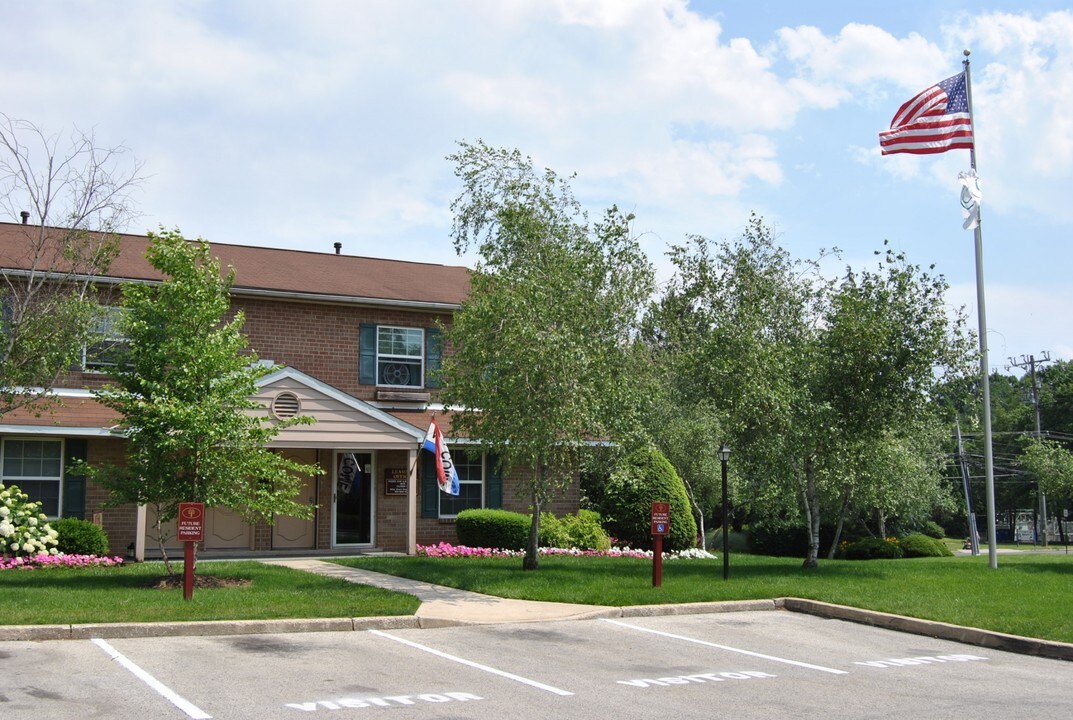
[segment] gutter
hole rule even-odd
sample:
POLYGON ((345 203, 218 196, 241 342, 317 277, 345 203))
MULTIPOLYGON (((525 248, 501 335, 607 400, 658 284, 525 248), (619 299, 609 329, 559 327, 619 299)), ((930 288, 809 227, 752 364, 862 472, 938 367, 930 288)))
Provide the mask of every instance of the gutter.
MULTIPOLYGON (((399 300, 380 298, 335 295, 331 294, 239 287, 232 286, 231 296, 255 297, 335 304, 400 308, 413 310, 447 312, 452 312, 460 309, 460 304, 431 301, 399 300)), ((130 283, 149 285, 160 285, 163 281, 138 278, 121 278, 106 276, 54 273, 32 273, 26 270, 2 269, 0 273, 15 277, 44 276, 49 279, 84 282, 114 286, 130 283)))

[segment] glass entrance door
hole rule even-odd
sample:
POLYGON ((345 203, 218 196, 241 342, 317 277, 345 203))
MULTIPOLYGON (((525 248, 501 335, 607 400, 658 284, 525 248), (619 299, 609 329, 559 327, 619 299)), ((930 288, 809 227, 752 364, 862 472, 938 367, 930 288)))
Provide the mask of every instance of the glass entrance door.
POLYGON ((373 490, 373 479, 372 454, 358 452, 356 453, 340 453, 336 455, 335 510, 335 522, 334 545, 372 544, 373 490))

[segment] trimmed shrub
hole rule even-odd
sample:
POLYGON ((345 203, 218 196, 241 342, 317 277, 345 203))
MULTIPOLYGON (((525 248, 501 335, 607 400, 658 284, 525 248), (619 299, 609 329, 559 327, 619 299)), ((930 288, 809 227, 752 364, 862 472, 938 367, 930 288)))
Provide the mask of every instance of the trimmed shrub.
POLYGON ((515 550, 523 550, 527 545, 531 521, 531 516, 509 511, 494 509, 473 509, 460 512, 456 520, 456 531, 459 543, 466 546, 515 550))
POLYGON ((844 555, 846 559, 855 560, 888 559, 898 559, 903 557, 903 551, 899 544, 884 539, 869 537, 847 544, 844 549, 844 555))
POLYGON ((663 547, 665 551, 679 551, 696 547, 697 527, 683 482, 667 458, 655 447, 647 447, 632 452, 618 465, 609 478, 604 493, 604 513, 610 533, 633 548, 652 549, 651 522, 651 506, 653 502, 669 502, 671 513, 670 534, 664 538, 663 547))
POLYGON ((953 555, 950 549, 940 540, 924 534, 913 534, 901 539, 899 543, 906 558, 922 557, 949 557, 953 555))
POLYGON ((65 518, 49 523, 57 533, 57 550, 64 554, 105 556, 109 553, 109 545, 106 533, 102 528, 91 522, 76 518, 65 518))
POLYGON ((594 511, 581 509, 576 515, 567 515, 559 519, 551 513, 542 513, 540 525, 540 546, 554 548, 605 551, 611 548, 610 538, 602 526, 600 515, 594 511))
POLYGON ((921 533, 932 538, 940 540, 946 537, 946 533, 943 527, 936 522, 931 520, 925 520, 920 529, 921 533))

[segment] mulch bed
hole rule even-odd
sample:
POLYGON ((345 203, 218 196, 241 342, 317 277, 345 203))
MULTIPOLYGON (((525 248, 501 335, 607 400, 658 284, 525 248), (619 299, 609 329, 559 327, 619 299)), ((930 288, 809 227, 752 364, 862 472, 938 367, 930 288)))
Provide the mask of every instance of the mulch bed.
MULTIPOLYGON (((209 575, 194 574, 194 588, 212 589, 248 586, 253 582, 249 579, 241 578, 217 577, 209 575)), ((148 586, 155 589, 172 589, 184 587, 184 579, 182 574, 160 577, 149 580, 148 586)))

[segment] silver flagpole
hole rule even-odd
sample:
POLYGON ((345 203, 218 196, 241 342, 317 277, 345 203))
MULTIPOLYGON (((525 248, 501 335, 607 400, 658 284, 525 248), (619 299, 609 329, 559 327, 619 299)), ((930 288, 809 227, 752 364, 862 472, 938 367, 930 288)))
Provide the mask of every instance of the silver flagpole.
MULTIPOLYGON (((996 524, 993 461, 989 371, 983 266, 982 220, 978 220, 975 230, 975 254, 979 333, 980 367, 983 395, 982 401, 985 453, 986 495, 989 551, 989 564, 992 569, 997 569, 996 524)), ((975 148, 976 142, 975 134, 976 128, 973 116, 969 56, 971 51, 965 50, 964 67, 968 107, 973 129, 973 146, 970 150, 971 167, 974 172, 977 170, 975 148)))

